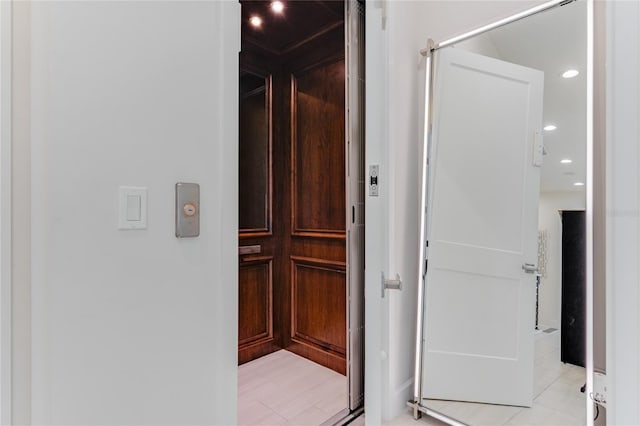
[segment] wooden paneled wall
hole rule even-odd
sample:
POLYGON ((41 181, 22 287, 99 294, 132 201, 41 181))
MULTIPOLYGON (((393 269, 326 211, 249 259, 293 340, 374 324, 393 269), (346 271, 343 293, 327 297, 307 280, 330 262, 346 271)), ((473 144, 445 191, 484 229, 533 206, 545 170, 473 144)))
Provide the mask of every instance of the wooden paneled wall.
POLYGON ((275 279, 279 279, 278 257, 274 249, 277 244, 277 235, 274 230, 273 213, 274 202, 273 195, 274 172, 273 167, 273 86, 270 71, 252 66, 251 60, 244 60, 244 67, 240 77, 239 144, 239 242, 241 249, 250 248, 245 254, 240 254, 238 282, 239 288, 239 313, 238 354, 239 362, 243 363, 279 349, 279 329, 275 321, 274 310, 274 299, 275 279))
POLYGON ((281 348, 285 348, 344 374, 346 370, 347 329, 345 207, 345 89, 344 27, 337 27, 280 56, 248 44, 242 47, 241 68, 265 81, 264 90, 252 87, 248 77, 241 107, 240 175, 240 247, 260 246, 260 252, 240 255, 239 289, 240 303, 239 332, 239 363, 245 362, 281 348), (249 125, 262 126, 262 130, 241 128, 249 125), (266 114, 262 109, 263 104, 270 109, 266 114))

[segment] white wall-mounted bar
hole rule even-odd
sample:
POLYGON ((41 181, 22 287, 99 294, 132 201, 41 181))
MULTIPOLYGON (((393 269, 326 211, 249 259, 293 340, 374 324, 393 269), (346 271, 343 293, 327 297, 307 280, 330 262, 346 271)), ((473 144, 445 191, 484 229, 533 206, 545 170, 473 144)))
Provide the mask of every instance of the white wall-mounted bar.
MULTIPOLYGON (((424 346, 423 334, 424 328, 424 310, 426 282, 428 238, 428 215, 430 207, 427 203, 429 191, 428 172, 429 151, 431 146, 432 113, 434 52, 439 49, 450 46, 486 32, 537 14, 572 3, 578 0, 552 0, 508 17, 435 44, 430 38, 426 47, 420 50, 420 54, 426 57, 425 74, 425 102, 421 189, 419 254, 418 283, 418 301, 416 326, 414 380, 414 399, 407 404, 414 409, 414 418, 417 419, 424 413, 453 426, 464 425, 457 420, 430 409, 422 405, 422 361, 424 346)), ((593 358, 593 332, 593 273, 589 266, 593 263, 592 252, 593 235, 590 227, 592 223, 593 199, 592 187, 593 183, 593 130, 592 126, 593 94, 593 0, 587 0, 588 4, 587 45, 589 50, 587 57, 588 76, 587 89, 587 110, 589 115, 587 119, 587 244, 587 271, 586 283, 587 299, 590 304, 587 308, 587 316, 591 315, 587 320, 587 391, 592 390, 593 358)), ((587 426, 593 426, 593 407, 587 407, 587 426)))

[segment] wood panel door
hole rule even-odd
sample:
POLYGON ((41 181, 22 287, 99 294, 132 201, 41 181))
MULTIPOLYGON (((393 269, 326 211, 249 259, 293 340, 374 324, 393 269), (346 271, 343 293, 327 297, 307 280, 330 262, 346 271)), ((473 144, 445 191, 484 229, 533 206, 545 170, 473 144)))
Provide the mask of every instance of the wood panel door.
POLYGON ((345 139, 345 64, 343 52, 341 57, 326 60, 291 73, 290 203, 291 213, 289 232, 290 249, 289 258, 291 319, 288 349, 345 375, 347 346, 346 255, 345 139))
POLYGON ((274 276, 278 276, 274 254, 275 241, 272 216, 273 197, 272 142, 272 77, 244 71, 240 75, 239 148, 239 312, 238 337, 238 359, 241 364, 279 349, 277 342, 277 328, 274 323, 274 276))

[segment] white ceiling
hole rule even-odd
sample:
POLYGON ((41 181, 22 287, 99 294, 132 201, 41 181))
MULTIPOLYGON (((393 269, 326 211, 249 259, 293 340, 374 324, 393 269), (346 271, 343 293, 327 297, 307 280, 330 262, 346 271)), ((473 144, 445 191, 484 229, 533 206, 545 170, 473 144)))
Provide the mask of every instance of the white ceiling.
POLYGON ((586 2, 578 1, 507 25, 460 44, 458 46, 500 59, 543 71, 545 76, 543 125, 552 124, 557 126, 557 130, 549 132, 544 131, 544 144, 547 153, 542 170, 541 191, 584 191, 584 187, 575 187, 574 182, 585 182, 586 174, 586 36, 586 2), (561 74, 568 69, 577 69, 581 73, 573 79, 562 78, 561 74), (573 160, 572 164, 561 164, 560 161, 566 158, 573 160))

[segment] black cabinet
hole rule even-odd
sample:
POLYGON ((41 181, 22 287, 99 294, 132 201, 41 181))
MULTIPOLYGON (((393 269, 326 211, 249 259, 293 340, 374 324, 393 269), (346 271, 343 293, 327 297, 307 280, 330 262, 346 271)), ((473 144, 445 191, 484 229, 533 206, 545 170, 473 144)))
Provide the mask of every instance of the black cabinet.
POLYGON ((584 211, 562 211, 562 291, 561 340, 561 362, 568 363, 585 367, 586 333, 586 219, 584 211))

